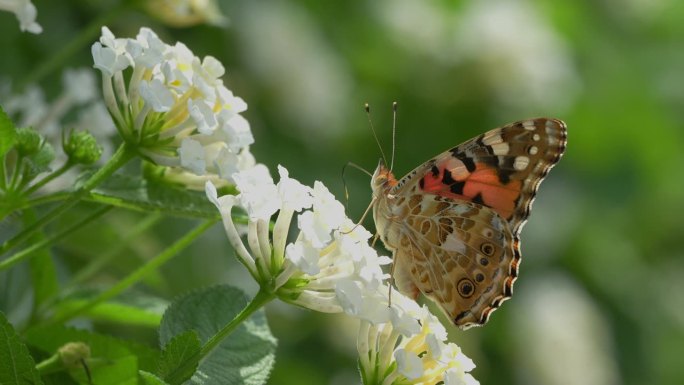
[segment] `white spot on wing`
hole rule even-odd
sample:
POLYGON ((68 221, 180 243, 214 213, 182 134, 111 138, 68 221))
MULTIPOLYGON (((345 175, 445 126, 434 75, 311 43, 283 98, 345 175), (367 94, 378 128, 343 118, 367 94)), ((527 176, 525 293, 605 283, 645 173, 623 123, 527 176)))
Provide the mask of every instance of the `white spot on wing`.
POLYGON ((470 211, 470 206, 463 204, 453 205, 450 211, 457 215, 461 215, 466 213, 470 211))
POLYGON ((493 228, 501 232, 503 229, 504 228, 503 223, 500 217, 495 215, 495 216, 492 217, 491 224, 493 228))
POLYGON ((534 131, 536 128, 534 121, 526 121, 522 123, 524 128, 527 130, 532 131, 534 131))
POLYGON ((491 147, 495 155, 506 155, 509 153, 510 147, 509 149, 509 144, 505 142, 500 142, 502 143, 498 143, 491 145, 491 147))
POLYGON ((486 145, 492 145, 503 142, 503 140, 501 136, 499 131, 492 132, 494 133, 489 132, 485 134, 482 140, 482 143, 486 145))
POLYGON ((456 237, 453 233, 447 236, 445 242, 440 246, 448 251, 455 251, 461 254, 465 254, 466 246, 464 242, 456 237))
POLYGON ((526 169, 528 167, 529 163, 529 158, 525 156, 519 156, 515 158, 514 163, 513 165, 515 170, 521 171, 526 169))

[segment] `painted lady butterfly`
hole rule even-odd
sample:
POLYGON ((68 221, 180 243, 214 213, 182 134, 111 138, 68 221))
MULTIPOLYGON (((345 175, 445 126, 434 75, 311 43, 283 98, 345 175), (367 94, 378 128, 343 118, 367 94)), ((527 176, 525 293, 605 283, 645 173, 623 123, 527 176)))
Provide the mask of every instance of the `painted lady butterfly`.
POLYGON ((513 123, 487 132, 447 151, 421 165, 398 181, 382 161, 372 177, 373 201, 373 214, 379 236, 387 248, 393 252, 393 276, 398 290, 414 299, 421 293, 437 303, 452 321, 461 329, 484 325, 492 312, 511 296, 521 259, 519 234, 530 213, 531 206, 540 184, 551 168, 560 160, 566 145, 566 125, 558 119, 538 118, 513 123))

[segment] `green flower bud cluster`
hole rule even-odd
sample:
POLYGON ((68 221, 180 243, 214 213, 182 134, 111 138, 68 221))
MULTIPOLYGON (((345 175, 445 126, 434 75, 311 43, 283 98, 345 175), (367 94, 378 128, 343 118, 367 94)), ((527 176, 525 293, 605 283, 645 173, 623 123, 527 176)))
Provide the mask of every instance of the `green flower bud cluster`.
POLYGON ((83 131, 72 131, 70 134, 68 139, 62 144, 65 152, 69 158, 69 160, 75 164, 79 164, 90 165, 96 162, 102 156, 102 147, 98 144, 96 140, 89 132, 83 131))
POLYGON ((19 128, 16 132, 16 141, 15 148, 19 155, 19 156, 26 157, 31 156, 39 152, 43 144, 44 140, 36 131, 31 128, 19 128))

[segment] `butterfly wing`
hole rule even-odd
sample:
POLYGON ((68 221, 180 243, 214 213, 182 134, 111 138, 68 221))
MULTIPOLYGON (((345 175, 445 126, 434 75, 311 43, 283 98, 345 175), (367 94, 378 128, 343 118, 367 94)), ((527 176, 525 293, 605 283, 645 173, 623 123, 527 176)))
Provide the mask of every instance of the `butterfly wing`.
POLYGON ((436 302, 457 326, 465 328, 486 323, 490 314, 504 301, 510 298, 521 258, 518 235, 528 217, 536 193, 542 180, 563 155, 567 136, 565 124, 558 119, 538 118, 513 123, 487 132, 445 152, 417 168, 394 184, 389 194, 392 198, 385 213, 376 216, 377 227, 388 230, 379 232, 385 244, 394 251, 395 279, 398 289, 415 299, 419 291, 436 302), (387 217, 403 216, 403 221, 386 221, 387 217))
POLYGON ((509 222, 513 234, 518 235, 529 215, 532 203, 541 182, 548 172, 560 159, 565 149, 567 135, 565 123, 556 119, 538 118, 513 123, 487 132, 441 154, 418 168, 399 181, 395 194, 406 185, 416 183, 422 192, 460 200, 470 201, 484 205, 493 209, 509 222))
POLYGON ((510 297, 520 258, 516 245, 517 241, 511 233, 508 224, 493 210, 480 204, 464 201, 458 201, 434 195, 416 196, 421 198, 409 199, 408 206, 409 211, 398 234, 398 244, 394 253, 394 275, 398 290, 416 299, 418 290, 437 303, 452 321, 462 329, 484 324, 493 310, 510 297))

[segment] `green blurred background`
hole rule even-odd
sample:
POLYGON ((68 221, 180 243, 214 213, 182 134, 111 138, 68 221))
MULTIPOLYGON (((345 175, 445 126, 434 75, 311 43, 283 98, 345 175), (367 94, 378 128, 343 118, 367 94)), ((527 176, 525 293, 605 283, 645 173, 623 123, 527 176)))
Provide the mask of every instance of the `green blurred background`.
MULTIPOLYGON (((227 67, 226 85, 250 104, 246 114, 257 140, 251 151, 272 170, 280 163, 305 184, 320 179, 343 200, 342 167, 348 160, 372 169, 380 156, 363 111, 363 103, 370 103, 375 126, 385 149, 391 146, 391 102, 399 102, 395 171, 400 175, 438 153, 484 131, 509 122, 535 116, 557 117, 567 122, 569 139, 566 155, 543 184, 522 237, 523 261, 514 297, 496 313, 485 327, 464 332, 451 327, 448 334, 478 366, 473 375, 484 384, 684 384, 684 164, 684 2, 678 0, 436 1, 223 1, 220 6, 231 21, 226 29, 206 26, 178 29, 168 27, 144 13, 125 12, 107 23, 118 37, 133 37, 140 26, 151 26, 165 42, 184 41, 198 56, 215 55, 227 67)), ((271 384, 353 384, 359 382, 355 361, 356 322, 339 315, 325 315, 274 303, 267 308, 270 325, 280 342, 271 384)), ((13 15, 0 12, 0 75, 20 81, 32 67, 62 50, 92 20, 108 13, 115 1, 37 1, 38 19, 46 31, 39 36, 20 33, 13 15)), ((255 288, 234 258, 222 230, 217 226, 128 295, 135 300, 173 297, 195 288, 225 281, 253 292, 255 288)), ((115 209, 96 225, 75 235, 53 250, 64 283, 96 253, 105 252, 147 215, 115 209)), ((90 280, 85 287, 106 287, 187 231, 195 222, 169 218, 130 244, 126 252, 90 280)), ((351 218, 359 218, 370 199, 369 177, 354 171, 347 174, 351 218)), ((98 323, 91 326, 104 332, 156 344, 154 329, 98 323)), ((13 283, 4 282, 4 306, 20 310, 30 294, 22 290, 21 268, 17 268, 13 283)), ((60 75, 54 72, 39 82, 49 96, 59 93, 60 75)), ((68 67, 91 66, 89 44, 67 62, 68 67)))

